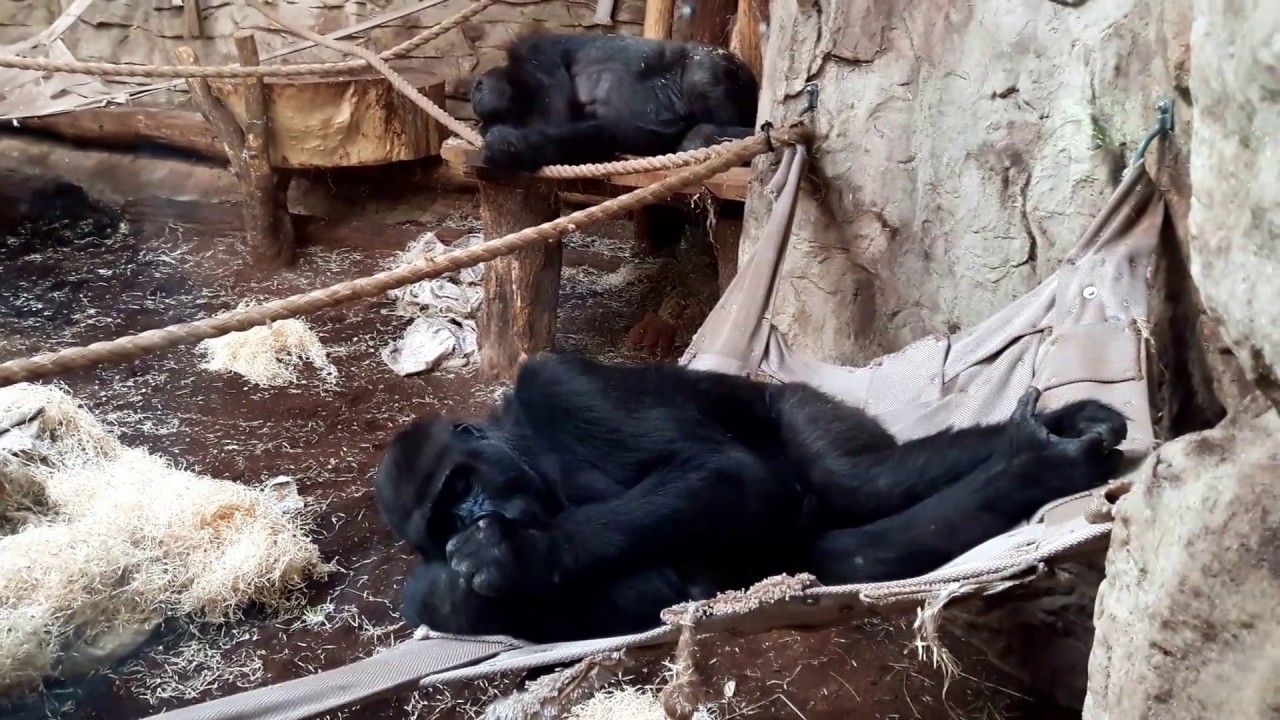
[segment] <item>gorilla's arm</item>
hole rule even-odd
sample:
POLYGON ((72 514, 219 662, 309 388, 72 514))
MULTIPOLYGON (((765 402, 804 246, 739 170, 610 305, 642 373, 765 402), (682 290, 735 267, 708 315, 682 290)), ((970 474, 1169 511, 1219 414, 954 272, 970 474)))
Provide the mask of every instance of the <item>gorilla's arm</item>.
POLYGON ((688 441, 686 451, 657 463, 654 472, 630 490, 609 500, 566 509, 545 529, 526 529, 496 517, 480 522, 452 539, 448 549, 450 564, 480 593, 496 597, 543 593, 579 578, 606 571, 618 573, 637 568, 667 565, 689 548, 712 549, 746 535, 787 531, 768 522, 799 502, 798 491, 773 481, 764 465, 746 450, 720 442, 702 442, 688 441))
POLYGON ((534 172, 548 165, 559 164, 578 164, 607 161, 616 157, 616 135, 607 123, 590 120, 558 124, 543 124, 526 127, 496 126, 485 133, 482 163, 492 169, 534 172))

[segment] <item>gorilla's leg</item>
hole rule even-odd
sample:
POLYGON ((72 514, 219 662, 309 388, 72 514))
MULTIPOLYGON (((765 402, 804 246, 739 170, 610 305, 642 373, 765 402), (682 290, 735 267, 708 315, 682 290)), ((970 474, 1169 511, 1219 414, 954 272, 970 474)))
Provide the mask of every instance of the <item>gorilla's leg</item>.
MULTIPOLYGON (((810 563, 815 574, 825 584, 872 582, 908 578, 930 571, 1017 524, 1052 500, 1101 486, 1118 470, 1123 454, 1115 447, 1125 438, 1124 416, 1101 403, 1082 403, 1047 416, 1048 421, 1063 432, 1063 436, 1043 434, 1038 442, 1009 444, 954 483, 904 511, 860 527, 829 532, 816 541, 810 563)), ((1019 412, 1029 413, 1029 403, 1024 399, 1019 412)))
POLYGON ((1127 428, 1123 415, 1104 404, 1086 400, 1052 414, 1034 415, 1040 391, 1032 389, 1022 398, 1012 418, 1005 423, 945 431, 878 451, 854 455, 831 453, 828 458, 815 457, 816 470, 810 488, 845 525, 857 526, 899 513, 980 472, 994 472, 998 469, 1027 459, 1038 467, 1048 458, 1060 455, 1068 440, 1093 435, 1111 449, 1124 439, 1127 428), (1052 423, 1058 432, 1051 433, 1045 423, 1052 423))

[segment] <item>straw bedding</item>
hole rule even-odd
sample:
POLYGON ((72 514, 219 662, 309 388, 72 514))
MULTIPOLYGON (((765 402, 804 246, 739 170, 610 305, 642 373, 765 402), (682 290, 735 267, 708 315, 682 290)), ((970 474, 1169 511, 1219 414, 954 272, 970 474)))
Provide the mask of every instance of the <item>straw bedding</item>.
POLYGON ((113 662, 141 645, 164 618, 179 617, 195 622, 232 620, 250 604, 271 609, 287 604, 308 579, 328 572, 315 545, 308 539, 306 514, 279 502, 270 489, 245 486, 180 470, 164 459, 121 444, 113 433, 64 391, 55 386, 23 384, 0 389, 0 419, 43 410, 36 418, 7 431, 0 426, 0 697, 30 690, 46 677, 79 674, 113 662))

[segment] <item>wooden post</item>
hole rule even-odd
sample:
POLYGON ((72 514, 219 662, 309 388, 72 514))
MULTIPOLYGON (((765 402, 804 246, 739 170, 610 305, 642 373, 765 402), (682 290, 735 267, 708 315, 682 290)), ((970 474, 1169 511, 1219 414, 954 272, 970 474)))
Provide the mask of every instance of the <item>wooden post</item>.
MULTIPOLYGON (((540 245, 487 263, 483 280, 484 300, 477 320, 481 376, 488 380, 513 380, 520 365, 531 355, 553 348, 563 252, 562 245, 557 242, 540 245)), ((553 185, 530 178, 520 178, 501 183, 481 182, 479 192, 485 237, 492 239, 552 220, 560 213, 553 185)))
POLYGON ((184 0, 183 4, 184 26, 184 35, 185 39, 199 39, 202 35, 202 13, 200 0, 184 0))
POLYGON ((763 78, 763 56, 766 39, 765 32, 769 19, 769 9, 768 0, 738 0, 737 14, 734 22, 730 50, 744 60, 758 79, 763 78))
MULTIPOLYGON (((271 167, 266 89, 262 78, 245 78, 245 124, 241 182, 245 189, 245 220, 249 241, 258 264, 267 267, 284 267, 295 260, 295 242, 292 224, 287 208, 288 174, 275 174, 271 167)), ((258 47, 252 31, 240 30, 234 36, 239 64, 244 67, 260 65, 258 47)))
POLYGON ((725 48, 729 47, 732 26, 737 10, 737 0, 678 0, 675 5, 670 37, 675 40, 700 43, 725 48))
POLYGON ((671 34, 675 0, 646 0, 643 34, 645 38, 658 39, 669 39, 671 34))

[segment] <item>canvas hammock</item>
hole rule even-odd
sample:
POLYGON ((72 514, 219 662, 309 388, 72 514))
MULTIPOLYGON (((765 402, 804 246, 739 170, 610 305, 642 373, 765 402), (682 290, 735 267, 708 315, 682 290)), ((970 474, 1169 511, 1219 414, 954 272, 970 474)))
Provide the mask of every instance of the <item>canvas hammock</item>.
MULTIPOLYGON (((1044 391, 1038 409, 1051 409, 1079 399, 1095 398, 1120 409, 1130 422, 1125 454, 1139 458, 1153 449, 1153 430, 1147 390, 1141 325, 1149 311, 1148 274, 1165 216, 1163 199, 1142 165, 1135 165, 1055 275, 984 322, 956 335, 928 337, 861 368, 840 367, 803 358, 791 352, 770 319, 776 278, 783 261, 807 156, 802 146, 788 146, 767 192, 775 203, 761 238, 680 362, 694 368, 754 376, 777 382, 806 382, 874 415, 903 441, 950 427, 1002 421, 1010 416, 1019 397, 1032 385, 1044 391)), ((464 637, 433 634, 341 668, 154 716, 171 720, 302 720, 398 691, 417 683, 436 684, 562 664, 621 649, 676 641, 680 628, 666 625, 638 635, 532 646, 508 637, 464 637)), ((1062 499, 1042 509, 1028 523, 974 549, 930 574, 904 581, 809 588, 789 598, 747 611, 721 613, 698 623, 701 630, 760 628, 828 623, 852 607, 922 601, 947 592, 990 592, 1033 576, 1045 561, 1105 540, 1112 526, 1107 496, 1100 490, 1062 499)))

